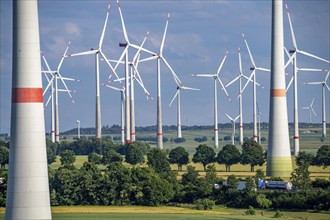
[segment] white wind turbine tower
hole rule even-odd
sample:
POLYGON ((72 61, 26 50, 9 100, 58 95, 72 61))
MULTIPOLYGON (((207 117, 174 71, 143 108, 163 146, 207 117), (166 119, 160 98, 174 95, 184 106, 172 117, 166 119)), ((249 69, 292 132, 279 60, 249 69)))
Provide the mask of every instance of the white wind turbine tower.
POLYGON ((217 149, 218 147, 218 122, 217 105, 217 80, 220 83, 229 100, 230 100, 230 98, 225 87, 224 86, 219 76, 219 74, 221 70, 226 58, 228 54, 228 51, 226 51, 225 55, 216 73, 212 74, 193 74, 192 76, 204 77, 213 78, 214 80, 214 148, 217 149))
MULTIPOLYGON (((291 35, 294 49, 289 52, 293 54, 292 55, 285 66, 286 67, 291 61, 293 64, 293 73, 294 89, 293 87, 294 93, 294 144, 294 153, 297 157, 299 150, 300 146, 299 145, 299 129, 298 108, 298 94, 297 81, 298 83, 297 74, 298 70, 297 63, 297 53, 329 63, 329 61, 304 51, 298 49, 292 24, 290 15, 289 10, 287 4, 285 4, 287 14, 290 27, 291 35)), ((312 71, 319 71, 317 70, 309 70, 312 71)), ((291 83, 290 81, 289 86, 291 83)))
POLYGON ((312 123, 312 112, 316 117, 316 114, 313 108, 314 100, 314 99, 313 97, 311 104, 307 107, 302 107, 302 109, 309 110, 309 123, 312 123))
POLYGON ((63 55, 55 71, 52 71, 43 53, 41 53, 43 59, 46 66, 48 70, 43 72, 48 73, 52 74, 51 75, 51 79, 50 77, 48 84, 44 90, 43 94, 44 96, 46 92, 50 87, 51 94, 46 103, 45 105, 46 107, 51 99, 51 110, 52 118, 51 116, 52 132, 52 142, 54 139, 54 129, 55 131, 55 142, 59 142, 60 137, 59 126, 59 118, 58 97, 58 92, 67 92, 70 97, 72 102, 74 103, 74 101, 71 95, 72 90, 69 90, 65 82, 66 80, 71 81, 80 81, 75 79, 64 77, 60 74, 60 70, 67 52, 70 44, 70 42, 69 42, 63 55), (58 80, 60 79, 65 88, 64 90, 58 88, 58 80), (55 93, 55 118, 54 115, 54 91, 55 93), (55 87, 54 85, 55 82, 55 87))
MULTIPOLYGON (((124 37, 126 42, 118 44, 122 47, 126 47, 125 48, 119 60, 120 61, 122 60, 125 55, 125 100, 126 130, 126 143, 130 143, 131 141, 131 137, 132 133, 131 131, 131 127, 130 108, 131 110, 130 104, 129 83, 129 71, 128 64, 129 66, 128 57, 128 49, 130 48, 134 48, 140 50, 141 50, 150 54, 154 55, 156 54, 152 52, 141 47, 131 43, 128 38, 128 36, 125 25, 120 5, 119 0, 117 0, 117 3, 121 20, 124 37)), ((134 133, 134 137, 135 139, 135 135, 134 133)))
MULTIPOLYGON (((103 42, 109 15, 110 11, 110 4, 109 2, 105 20, 103 28, 100 39, 98 44, 98 48, 96 49, 92 49, 88 51, 80 52, 81 53, 68 54, 67 57, 79 56, 88 55, 95 55, 95 65, 96 85, 96 137, 100 142, 101 138, 101 115, 100 96, 100 81, 99 60, 99 56, 101 56, 105 61, 110 68, 111 70, 111 74, 113 74, 119 79, 119 78, 115 70, 110 63, 103 52, 102 49, 103 42)), ((121 79, 120 81, 121 84, 121 79)))
MULTIPOLYGON (((225 86, 226 88, 236 81, 239 80, 239 112, 240 116, 239 125, 240 130, 239 143, 241 146, 243 143, 243 110, 242 112, 243 105, 243 101, 242 82, 242 78, 244 78, 248 80, 253 82, 253 81, 243 74, 242 67, 241 56, 240 52, 240 48, 238 48, 239 66, 239 73, 237 77, 235 78, 225 86)), ((256 83, 256 85, 260 86, 260 84, 256 83)))
POLYGON ((232 124, 232 145, 235 145, 235 124, 236 120, 241 116, 239 115, 234 119, 227 114, 225 114, 230 120, 232 124))
POLYGON ((169 105, 169 107, 170 107, 175 99, 176 97, 177 99, 177 138, 182 138, 181 123, 181 90, 192 90, 199 91, 200 89, 193 88, 189 87, 181 86, 177 86, 177 91, 173 97, 169 105))
POLYGON ((124 116, 125 115, 124 110, 126 109, 124 109, 125 91, 126 90, 122 89, 108 85, 104 84, 103 85, 113 90, 118 91, 120 92, 121 96, 121 144, 124 145, 125 143, 125 134, 124 125, 125 121, 124 116))
POLYGON ((326 76, 324 81, 320 82, 308 82, 304 84, 315 85, 321 85, 322 87, 322 140, 325 140, 326 138, 326 97, 325 99, 326 87, 329 92, 330 92, 330 88, 328 84, 327 85, 327 81, 329 78, 330 72, 329 70, 326 76))
POLYGON ((153 54, 153 56, 142 60, 139 62, 143 62, 152 60, 157 59, 157 147, 161 149, 163 149, 163 143, 162 122, 162 117, 161 98, 161 87, 160 66, 160 61, 162 60, 171 72, 175 82, 178 86, 183 86, 183 85, 177 76, 172 68, 167 61, 163 55, 163 51, 168 25, 170 14, 168 14, 167 17, 165 28, 160 48, 159 54, 153 54))
POLYGON ((257 107, 258 121, 258 141, 260 145, 261 143, 261 126, 260 125, 261 121, 260 117, 261 119, 261 112, 260 112, 258 103, 257 102, 257 107))
MULTIPOLYGON (((253 139, 254 141, 258 141, 257 128, 257 109, 256 104, 257 100, 256 81, 256 72, 257 70, 262 71, 270 72, 270 70, 265 68, 257 67, 254 60, 249 48, 245 35, 242 32, 242 35, 248 51, 252 66, 251 68, 250 66, 250 70, 252 70, 252 72, 249 78, 250 80, 253 76, 253 139)), ((250 81, 247 81, 245 85, 242 90, 242 93, 246 87, 250 81)))

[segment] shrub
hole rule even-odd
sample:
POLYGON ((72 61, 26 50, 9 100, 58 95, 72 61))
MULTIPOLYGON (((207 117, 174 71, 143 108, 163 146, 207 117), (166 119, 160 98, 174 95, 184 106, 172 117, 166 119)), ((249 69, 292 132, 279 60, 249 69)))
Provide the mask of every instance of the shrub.
POLYGON ((196 209, 201 210, 212 210, 214 205, 215 205, 215 201, 214 201, 210 199, 204 198, 206 199, 198 199, 194 201, 195 206, 196 204, 196 209))
POLYGON ((284 216, 284 213, 283 213, 278 210, 277 209, 274 215, 274 218, 280 218, 284 216))
POLYGON ((256 213, 256 212, 253 207, 254 206, 249 206, 249 207, 245 212, 246 215, 255 215, 256 213))

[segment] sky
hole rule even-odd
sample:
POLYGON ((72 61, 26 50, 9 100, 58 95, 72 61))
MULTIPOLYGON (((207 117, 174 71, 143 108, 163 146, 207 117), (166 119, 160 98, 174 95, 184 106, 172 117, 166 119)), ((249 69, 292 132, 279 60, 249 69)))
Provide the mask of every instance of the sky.
MULTIPOLYGON (((216 72, 227 49, 229 54, 219 75, 225 85, 238 75, 238 59, 237 48, 241 47, 243 73, 249 77, 251 63, 242 36, 244 32, 257 66, 270 69, 271 25, 271 1, 226 0, 156 0, 152 1, 142 0, 124 0, 120 2, 130 42, 140 45, 147 31, 150 32, 144 47, 154 52, 158 52, 164 31, 167 13, 171 14, 163 54, 185 86, 199 88, 201 91, 183 91, 181 97, 182 125, 212 125, 214 120, 213 111, 213 79, 192 77, 196 73, 212 73, 216 72)), ((68 53, 74 53, 89 50, 97 47, 104 23, 108 4, 106 0, 43 0, 38 2, 41 49, 46 57, 51 69, 56 69, 68 41, 72 41, 68 53)), ((60 121, 60 132, 76 127, 76 120, 81 120, 81 127, 95 127, 95 56, 82 56, 65 59, 60 71, 63 77, 79 78, 80 82, 67 82, 68 88, 77 91, 73 93, 74 105, 66 93, 60 93, 59 101, 60 121)), ((298 48, 326 59, 330 61, 330 0, 287 0, 296 37, 298 48)), ((12 1, 0 0, 0 49, 1 55, 0 64, 0 133, 10 133, 10 114, 12 63, 12 1)), ((155 100, 147 100, 142 89, 136 83, 135 92, 136 126, 156 125, 156 99, 157 95, 156 78, 156 61, 152 61, 139 64, 139 71, 146 87, 155 100)), ((300 109, 310 104, 315 97, 314 108, 317 115, 312 121, 321 123, 321 86, 303 85, 304 82, 324 80, 326 72, 299 72, 298 78, 299 106, 299 122, 308 122, 308 111, 300 109)), ((118 8, 116 1, 110 0, 111 8, 103 45, 103 51, 109 59, 118 59, 123 51, 117 44, 124 41, 118 8)), ((163 125, 176 125, 177 111, 176 105, 168 106, 176 90, 176 85, 167 67, 161 63, 161 85, 163 120, 163 125)), ((120 93, 101 86, 101 103, 102 125, 120 124, 120 93)), ((218 83, 218 111, 219 123, 229 123, 226 113, 233 117, 238 116, 238 82, 228 88, 228 92, 232 99, 230 103, 218 83)), ((257 99, 261 114, 261 121, 268 122, 270 74, 266 72, 257 72, 257 81, 265 87, 257 89, 257 99)), ((243 117, 245 123, 252 122, 252 83, 244 90, 243 117)), ((297 59, 299 68, 313 68, 330 69, 329 64, 299 55, 297 59)), ((285 45, 288 49, 293 48, 287 15, 284 10, 284 31, 285 45)), ((287 94, 289 122, 293 122, 293 92, 291 87, 287 94)), ((109 75, 109 69, 104 62, 100 60, 101 82, 105 82, 109 75)), ((50 132, 50 104, 45 110, 46 131, 50 132)), ((326 106, 330 118, 330 97, 327 91, 326 106)), ((288 82, 292 74, 292 65, 286 69, 288 82)), ((124 76, 124 69, 122 65, 116 70, 120 76, 124 76)), ((135 54, 136 50, 130 50, 130 60, 135 54)), ((144 52, 140 58, 149 57, 144 52)), ((47 81, 43 79, 45 87, 47 81)))

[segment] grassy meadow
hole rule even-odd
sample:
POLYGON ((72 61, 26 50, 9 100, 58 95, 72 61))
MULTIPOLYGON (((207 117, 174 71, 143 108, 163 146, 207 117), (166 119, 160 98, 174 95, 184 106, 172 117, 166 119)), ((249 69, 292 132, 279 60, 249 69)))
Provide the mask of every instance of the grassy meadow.
MULTIPOLYGON (((166 220, 170 219, 181 220, 197 220, 201 219, 205 220, 240 219, 274 219, 275 211, 264 211, 264 216, 261 215, 261 210, 256 209, 256 215, 250 216, 245 215, 245 209, 237 209, 221 207, 214 207, 214 209, 206 211, 193 209, 191 206, 187 207, 176 207, 164 206, 154 207, 132 206, 83 206, 63 207, 52 207, 53 220, 70 220, 74 219, 81 220, 110 219, 115 220, 134 220, 138 219, 145 220, 149 219, 156 220, 166 220)), ((330 213, 328 212, 321 212, 317 213, 308 211, 302 212, 283 211, 284 216, 276 219, 285 219, 289 220, 300 219, 328 220, 330 213)), ((5 208, 0 208, 0 220, 4 219, 5 208)))

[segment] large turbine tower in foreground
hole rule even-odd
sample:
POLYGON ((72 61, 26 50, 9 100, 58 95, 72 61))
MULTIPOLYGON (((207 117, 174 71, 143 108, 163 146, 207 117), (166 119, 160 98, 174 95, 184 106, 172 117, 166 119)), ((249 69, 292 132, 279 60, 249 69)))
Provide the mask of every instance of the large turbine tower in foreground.
POLYGON ((269 137, 268 146, 267 165, 266 176, 284 177, 289 177, 292 171, 292 165, 290 149, 288 123, 285 77, 284 64, 284 53, 283 49, 284 45, 283 36, 283 4, 282 0, 272 0, 272 30, 271 53, 271 69, 270 102, 269 125, 269 137))
POLYGON ((8 183, 5 220, 19 219, 44 220, 52 218, 51 215, 48 178, 47 159, 46 152, 45 133, 42 82, 40 73, 41 67, 37 0, 17 0, 13 2, 13 62, 12 85, 11 124, 10 156, 9 163, 8 183))

